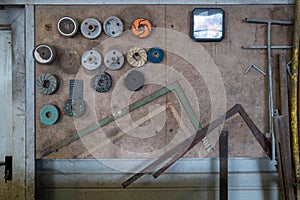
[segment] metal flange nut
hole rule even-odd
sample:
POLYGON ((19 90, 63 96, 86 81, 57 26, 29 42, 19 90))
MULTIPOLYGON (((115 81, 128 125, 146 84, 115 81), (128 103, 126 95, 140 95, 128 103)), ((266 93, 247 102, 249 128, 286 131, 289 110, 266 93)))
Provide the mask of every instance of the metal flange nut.
POLYGON ((84 68, 88 70, 94 70, 100 67, 102 60, 101 56, 97 51, 93 50, 88 50, 83 54, 81 58, 81 62, 84 68))
POLYGON ((117 70, 121 69, 124 63, 124 57, 122 53, 120 51, 116 50, 111 50, 107 52, 104 57, 104 63, 107 68, 113 70, 117 70))
POLYGON ((78 31, 78 21, 74 18, 66 16, 61 18, 60 18, 57 24, 57 28, 60 34, 67 37, 71 37, 75 36, 78 31))
POLYGON ((132 91, 137 91, 141 89, 144 85, 145 79, 144 81, 144 76, 141 72, 136 70, 131 70, 127 75, 124 80, 125 87, 129 90, 132 91))
POLYGON ((111 88, 112 84, 112 79, 110 75, 106 72, 105 72, 98 74, 93 77, 91 81, 91 87, 96 91, 102 93, 102 92, 106 92, 111 88))
POLYGON ((65 102, 64 107, 64 112, 65 112, 67 116, 72 117, 78 117, 82 116, 84 112, 86 107, 85 108, 85 103, 83 99, 79 98, 72 98, 74 99, 69 99, 65 102))
POLYGON ((86 18, 81 24, 81 32, 83 36, 89 39, 94 39, 98 37, 101 33, 102 30, 101 25, 101 24, 97 19, 93 18, 86 18))
POLYGON ((136 36, 140 38, 145 38, 149 36, 151 32, 152 29, 152 25, 150 21, 141 17, 134 20, 131 27, 132 33, 136 36))
POLYGON ((142 66, 146 63, 147 59, 147 52, 143 48, 135 47, 129 50, 127 54, 127 62, 133 67, 140 67, 142 66))
POLYGON ((38 63, 43 64, 50 64, 55 60, 56 54, 55 49, 51 46, 47 44, 40 44, 34 49, 33 54, 34 58, 38 63))
POLYGON ((113 37, 117 37, 121 35, 123 31, 123 24, 121 20, 117 17, 116 16, 113 16, 109 17, 104 21, 103 26, 104 31, 108 36, 113 37))
POLYGON ((161 48, 155 47, 151 48, 148 51, 148 60, 153 63, 158 63, 162 61, 164 57, 164 52, 161 48))
POLYGON ((40 111, 40 120, 43 124, 48 125, 52 125, 56 123, 59 117, 59 111, 57 107, 53 105, 49 104, 48 104, 44 106, 43 106, 40 111))
POLYGON ((54 93, 58 90, 59 84, 58 78, 54 75, 50 74, 43 74, 39 76, 36 83, 36 87, 37 91, 38 91, 43 94, 50 95, 54 93))

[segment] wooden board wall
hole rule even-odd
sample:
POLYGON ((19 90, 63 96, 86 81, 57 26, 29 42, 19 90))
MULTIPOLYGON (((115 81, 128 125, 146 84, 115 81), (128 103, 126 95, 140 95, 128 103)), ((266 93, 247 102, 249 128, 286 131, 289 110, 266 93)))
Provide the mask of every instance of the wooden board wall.
MULTIPOLYGON (((178 79, 184 91, 189 94, 195 93, 196 99, 188 95, 189 100, 193 106, 198 106, 199 120, 203 126, 210 122, 211 118, 212 102, 205 76, 213 77, 204 73, 199 73, 184 55, 189 55, 189 46, 198 45, 200 50, 199 58, 206 58, 206 54, 212 58, 212 67, 215 65, 220 73, 226 93, 225 110, 237 103, 242 104, 258 127, 265 132, 268 130, 268 106, 267 79, 260 74, 253 70, 244 76, 244 71, 251 63, 259 66, 267 73, 267 55, 265 50, 241 50, 242 45, 266 45, 266 25, 245 23, 245 18, 252 18, 286 20, 293 20, 293 6, 220 6, 225 12, 225 40, 217 42, 196 43, 189 38, 190 20, 190 12, 198 5, 104 5, 102 6, 35 6, 35 44, 47 43, 55 47, 58 55, 54 63, 48 66, 37 64, 35 70, 36 78, 43 73, 51 73, 57 75, 60 81, 60 88, 55 94, 47 96, 36 91, 36 147, 37 159, 44 149, 75 133, 82 128, 102 119, 112 113, 113 106, 120 106, 125 102, 122 96, 116 101, 121 105, 112 105, 112 98, 114 90, 127 91, 122 83, 124 76, 132 69, 127 62, 121 70, 115 71, 107 70, 103 64, 100 69, 93 72, 88 72, 83 69, 80 62, 81 56, 84 52, 93 48, 101 53, 102 59, 108 49, 115 48, 120 50, 125 54, 131 47, 138 46, 147 49, 154 46, 158 46, 166 50, 164 59, 161 65, 148 64, 138 70, 144 71, 147 84, 130 98, 130 102, 134 102, 168 84, 178 79), (119 38, 110 38, 103 33, 96 40, 89 40, 83 37, 80 32, 73 38, 67 38, 60 35, 56 27, 57 21, 64 16, 75 17, 80 22, 89 17, 94 17, 102 23, 108 16, 117 16, 123 20, 125 31, 119 38), (64 102, 69 98, 69 79, 84 79, 84 97, 87 104, 87 110, 81 118, 75 120, 66 116, 63 112, 64 102), (151 20, 155 28, 149 37, 143 40, 135 38, 130 32, 131 22, 138 17, 143 17, 151 20), (108 93, 95 93, 90 86, 90 79, 100 71, 105 71, 111 74, 114 84, 108 93), (44 104, 52 104, 57 105, 61 112, 60 119, 56 124, 49 126, 43 125, 39 119, 39 111, 44 104), (173 45, 183 47, 181 55, 169 48, 173 45), (184 78, 179 78, 175 72, 179 72, 184 78), (178 40, 182 37, 187 40, 178 40), (158 85, 157 79, 162 85, 158 85)), ((171 147, 176 141, 186 137, 171 111, 167 109, 165 113, 160 114, 142 125, 139 132, 132 131, 115 140, 106 141, 108 137, 116 134, 119 130, 118 125, 114 122, 73 143, 47 156, 47 158, 78 158, 82 157, 111 158, 140 158, 157 157, 171 147), (156 130, 146 127, 152 123, 160 124, 160 129, 156 130), (100 147, 91 154, 87 153, 90 149, 96 149, 95 145, 100 147)), ((257 157, 266 156, 240 117, 236 116, 226 122, 225 126, 229 131, 229 155, 237 157, 246 156, 257 157)), ((178 99, 174 94, 170 93, 131 113, 132 120, 136 121, 167 102, 171 102, 175 109, 186 119, 186 114, 181 108, 178 99)), ((272 45, 291 45, 293 30, 291 26, 272 26, 272 45)), ((208 155, 202 145, 197 145, 186 157, 218 156, 218 145, 214 145, 217 141, 218 135, 218 130, 208 136, 215 148, 214 152, 208 155)), ((275 50, 273 54, 275 77, 275 83, 278 83, 277 76, 278 53, 285 52, 290 57, 290 51, 283 51, 275 50)), ((189 132, 193 131, 192 124, 187 120, 183 121, 189 132)), ((209 61, 203 59, 203 65, 209 61)), ((123 121, 124 128, 127 124, 123 121)))

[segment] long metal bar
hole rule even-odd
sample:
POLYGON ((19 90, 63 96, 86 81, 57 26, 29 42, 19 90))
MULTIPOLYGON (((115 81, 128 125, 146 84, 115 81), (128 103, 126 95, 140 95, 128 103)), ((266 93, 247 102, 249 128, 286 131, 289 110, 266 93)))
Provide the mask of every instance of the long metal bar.
POLYGON ((299 135, 298 118, 299 111, 298 110, 298 80, 299 76, 298 72, 299 62, 299 53, 300 31, 300 0, 296 0, 295 2, 296 4, 294 18, 295 18, 293 43, 294 48, 293 49, 292 60, 292 64, 291 87, 291 108, 290 112, 291 122, 292 144, 293 156, 293 160, 295 168, 295 174, 297 183, 296 184, 296 195, 298 200, 300 200, 300 176, 299 153, 299 143, 298 139, 299 135))
MULTIPOLYGON (((267 46, 242 46, 243 49, 266 49, 269 47, 267 46)), ((271 49, 291 49, 294 47, 292 46, 271 46, 271 49)))
POLYGON ((247 22, 256 23, 274 24, 279 25, 292 25, 293 23, 293 21, 285 20, 268 20, 260 19, 250 18, 246 18, 246 20, 247 22))
POLYGON ((240 104, 236 104, 223 115, 216 119, 212 122, 179 144, 175 147, 168 151, 160 157, 137 173, 136 173, 124 182, 121 184, 124 188, 128 186, 153 169, 157 166, 169 159, 171 159, 166 164, 152 175, 156 178, 166 170, 179 159, 187 153, 191 149, 197 144, 210 132, 216 128, 220 125, 226 120, 230 118, 235 114, 239 113, 244 120, 259 143, 269 157, 271 156, 271 143, 257 127, 240 104), (176 153, 174 156, 174 152, 176 153))
MULTIPOLYGON (((271 23, 276 23, 272 21, 273 22, 268 22, 268 45, 267 51, 268 57, 268 73, 269 91, 269 133, 271 134, 272 146, 272 163, 275 164, 276 164, 276 156, 275 152, 276 150, 275 143, 274 126, 273 122, 274 112, 274 108, 273 85, 273 71, 271 49, 271 23)), ((276 24, 280 24, 278 21, 276 24)))
POLYGON ((276 140, 276 145, 278 165, 278 171, 280 183, 280 185, 282 189, 282 198, 280 199, 287 200, 294 200, 295 198, 293 187, 294 183, 292 164, 289 135, 285 134, 288 132, 287 129, 288 125, 287 116, 283 115, 278 115, 274 117, 274 129, 276 140))
POLYGON ((153 177, 156 178, 159 176, 179 159, 184 156, 187 152, 200 142, 203 137, 210 131, 217 127, 225 120, 226 120, 231 117, 237 113, 239 113, 242 118, 246 123, 257 140, 268 156, 271 156, 272 151, 271 147, 272 145, 270 142, 258 128, 240 104, 236 104, 236 105, 226 112, 226 114, 213 121, 213 122, 205 127, 201 130, 197 132, 192 142, 188 148, 183 149, 180 151, 167 163, 153 174, 153 177))
POLYGON ((222 130, 219 139, 219 150, 220 164, 219 162, 220 174, 219 180, 220 186, 220 200, 228 200, 228 131, 226 130, 222 130))
POLYGON ((255 5, 262 4, 294 4, 294 0, 238 0, 213 0, 215 1, 209 0, 175 0, 171 1, 167 0, 115 0, 75 0, 71 1, 59 0, 1 0, 0 5, 85 5, 90 4, 94 5, 109 4, 196 4, 200 5, 215 4, 222 4, 227 5, 234 4, 232 5, 246 4, 255 5))
POLYGON ((41 157, 46 156, 53 152, 58 150, 71 143, 76 141, 82 137, 89 134, 94 131, 101 127, 102 127, 115 120, 122 117, 130 112, 139 108, 166 94, 173 90, 178 97, 193 125, 196 130, 201 130, 201 126, 198 119, 189 102, 181 88, 178 82, 176 81, 167 86, 162 88, 155 92, 145 97, 138 101, 131 104, 127 107, 122 108, 121 110, 114 113, 95 123, 90 126, 83 129, 77 132, 70 137, 62 140, 56 145, 50 147, 46 149, 41 153, 41 157))

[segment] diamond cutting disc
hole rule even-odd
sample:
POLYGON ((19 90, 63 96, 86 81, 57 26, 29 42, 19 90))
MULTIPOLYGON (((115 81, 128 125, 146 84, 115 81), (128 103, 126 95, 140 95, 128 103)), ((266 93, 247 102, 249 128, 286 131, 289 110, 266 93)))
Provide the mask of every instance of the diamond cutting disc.
POLYGON ((72 117, 81 117, 85 110, 85 103, 83 99, 79 98, 72 98, 74 99, 69 99, 65 102, 64 107, 64 112, 65 112, 67 116, 72 117))
POLYGON ((113 70, 117 70, 121 69, 124 63, 124 57, 123 55, 120 51, 116 50, 112 50, 108 52, 107 52, 104 57, 104 63, 107 68, 113 70))
POLYGON ((127 89, 131 91, 137 91, 141 89, 144 85, 145 80, 144 79, 144 75, 140 72, 136 70, 132 70, 132 71, 128 73, 124 80, 124 83, 127 89))
POLYGON ((117 17, 116 16, 113 16, 109 17, 104 21, 103 26, 104 31, 108 36, 113 37, 117 37, 121 35, 123 31, 123 24, 121 20, 117 17))
POLYGON ((65 16, 65 17, 60 18, 57 24, 57 28, 60 34, 67 37, 72 37, 77 34, 78 28, 78 23, 76 19, 69 17, 65 16))
POLYGON ((54 48, 49 45, 45 44, 41 44, 37 46, 36 47, 33 52, 33 55, 36 61, 41 64, 49 64, 53 62, 55 58, 56 54, 54 48))
POLYGON ((106 92, 111 88, 112 84, 112 79, 110 75, 106 72, 104 72, 99 74, 98 74, 93 77, 91 81, 91 86, 95 91, 100 92, 106 92))
POLYGON ((100 22, 97 19, 93 18, 86 18, 81 24, 81 32, 83 36, 89 39, 94 39, 98 37, 101 33, 102 30, 100 22))
POLYGON ((90 51, 87 51, 82 55, 81 62, 84 68, 88 70, 94 70, 100 67, 102 60, 101 56, 97 51, 93 50, 88 50, 90 51))
POLYGON ((147 52, 143 48, 135 47, 129 50, 127 54, 127 60, 128 64, 132 66, 133 67, 140 67, 144 65, 146 63, 147 59, 147 52))
POLYGON ((50 74, 43 74, 39 76, 36 83, 36 87, 37 91, 41 92, 43 94, 50 95, 56 92, 58 88, 58 80, 54 75, 50 74))

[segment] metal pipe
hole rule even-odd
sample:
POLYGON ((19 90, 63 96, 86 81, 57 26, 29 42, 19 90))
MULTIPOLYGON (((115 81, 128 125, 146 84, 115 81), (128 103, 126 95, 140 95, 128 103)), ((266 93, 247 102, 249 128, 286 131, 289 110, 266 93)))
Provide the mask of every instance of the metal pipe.
POLYGON ((273 74, 272 65, 271 46, 271 23, 275 20, 269 20, 268 23, 268 31, 267 35, 268 39, 267 43, 268 43, 267 47, 268 61, 268 74, 269 80, 268 78, 269 86, 269 133, 271 134, 272 146, 272 162, 275 166, 276 162, 276 157, 275 153, 276 149, 275 143, 274 128, 273 119, 274 115, 274 111, 273 92, 273 74))
MULTIPOLYGON (((267 46, 242 46, 243 49, 266 49, 269 47, 267 46)), ((291 49, 294 47, 292 46, 271 46, 271 49, 291 49)))
POLYGON ((292 25, 293 23, 293 21, 285 20, 268 20, 260 19, 250 18, 246 18, 246 20, 247 22, 258 23, 272 24, 283 25, 292 25))
POLYGON ((292 57, 292 65, 291 86, 291 108, 290 112, 291 122, 292 144, 293 154, 293 160, 295 167, 295 174, 297 183, 296 184, 296 196, 298 200, 300 200, 300 190, 299 186, 300 180, 300 176, 299 155, 298 132, 298 107, 297 109, 298 99, 298 71, 299 59, 298 61, 299 55, 299 48, 300 26, 300 0, 296 0, 295 3, 295 15, 293 46, 294 47, 292 57))

